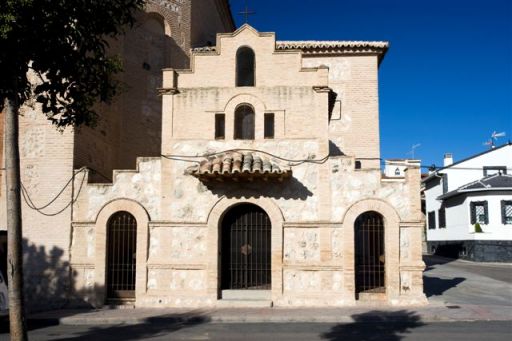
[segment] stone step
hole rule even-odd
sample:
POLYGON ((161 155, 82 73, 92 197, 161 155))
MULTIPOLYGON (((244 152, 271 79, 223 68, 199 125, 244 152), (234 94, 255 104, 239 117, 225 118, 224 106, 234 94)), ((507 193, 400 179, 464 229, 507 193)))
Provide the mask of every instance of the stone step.
POLYGON ((133 300, 113 299, 109 299, 106 305, 109 309, 135 309, 135 301, 133 300))
POLYGON ((221 295, 222 299, 233 300, 271 300, 271 290, 244 290, 231 289, 227 290, 222 290, 221 295))
POLYGON ((272 300, 258 300, 236 299, 222 299, 217 301, 217 307, 222 308, 266 308, 274 306, 272 300))

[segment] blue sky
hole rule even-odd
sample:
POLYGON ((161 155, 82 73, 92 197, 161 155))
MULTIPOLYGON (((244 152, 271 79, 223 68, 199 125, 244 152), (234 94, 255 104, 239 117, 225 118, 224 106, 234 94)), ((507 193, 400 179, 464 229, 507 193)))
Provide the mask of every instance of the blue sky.
MULTIPOLYGON (((276 32, 277 40, 385 40, 390 42, 390 48, 381 66, 379 75, 381 152, 382 158, 405 157, 413 144, 421 143, 414 156, 421 159, 424 165, 441 165, 444 152, 453 152, 455 161, 487 149, 483 144, 494 130, 506 132, 506 137, 498 140, 498 145, 512 139, 512 1, 508 0, 286 0, 248 0, 248 7, 257 13, 249 17, 249 23, 258 30, 276 32)), ((238 27, 244 23, 244 17, 238 14, 245 6, 245 0, 230 0, 233 14, 238 27)))

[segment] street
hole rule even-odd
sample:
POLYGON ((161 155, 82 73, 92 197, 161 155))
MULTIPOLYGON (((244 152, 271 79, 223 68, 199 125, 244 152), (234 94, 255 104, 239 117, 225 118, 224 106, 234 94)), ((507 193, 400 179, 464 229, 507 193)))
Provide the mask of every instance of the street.
MULTIPOLYGON (((32 330, 30 334, 31 340, 128 340, 148 339, 155 340, 292 340, 384 340, 409 340, 428 341, 442 339, 448 341, 462 340, 466 341, 475 340, 508 340, 512 334, 512 324, 508 322, 489 322, 485 321, 471 322, 446 322, 425 324, 413 318, 409 322, 395 323, 388 322, 380 323, 369 323, 365 322, 344 324, 303 323, 229 324, 212 324, 170 325, 156 324, 109 326, 55 326, 32 330)), ((1 340, 8 340, 8 335, 2 335, 1 340)))
MULTIPOLYGON (((427 267, 424 273, 425 291, 430 303, 428 307, 386 307, 350 308, 338 310, 319 309, 278 309, 256 310, 242 309, 209 313, 167 314, 167 310, 144 311, 140 309, 122 310, 104 310, 101 315, 93 312, 84 319, 78 314, 71 317, 76 319, 61 324, 42 319, 30 319, 30 340, 136 340, 140 339, 163 340, 429 340, 509 340, 512 335, 512 265, 475 263, 429 256, 424 258, 427 267), (337 323, 332 322, 333 312, 346 313, 337 323), (280 314, 287 315, 290 321, 276 319, 280 314), (318 311, 325 311, 325 317, 332 320, 323 320, 318 311), (273 322, 264 319, 274 318, 273 322)), ((0 340, 9 340, 5 323, 0 332, 0 340)))

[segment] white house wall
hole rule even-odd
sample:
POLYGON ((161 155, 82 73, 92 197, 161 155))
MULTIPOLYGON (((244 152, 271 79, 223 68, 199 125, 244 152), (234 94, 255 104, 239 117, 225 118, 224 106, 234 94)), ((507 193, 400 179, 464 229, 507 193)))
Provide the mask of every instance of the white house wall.
POLYGON ((454 190, 464 185, 482 178, 484 175, 483 166, 506 166, 508 174, 512 173, 512 146, 508 146, 504 147, 463 162, 453 165, 453 167, 441 170, 441 173, 448 174, 448 191, 454 190))

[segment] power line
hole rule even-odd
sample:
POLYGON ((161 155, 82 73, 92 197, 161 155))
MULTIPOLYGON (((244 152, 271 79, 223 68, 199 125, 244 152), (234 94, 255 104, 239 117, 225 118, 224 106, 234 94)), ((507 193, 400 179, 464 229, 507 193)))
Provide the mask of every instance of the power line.
MULTIPOLYGON (((245 148, 239 149, 232 149, 200 155, 165 155, 161 154, 161 157, 171 160, 201 164, 201 161, 192 159, 203 158, 208 158, 231 152, 251 152, 260 153, 276 159, 288 162, 290 167, 297 166, 306 163, 323 164, 333 156, 329 154, 319 159, 290 159, 268 152, 256 149, 245 148)), ((99 175, 109 181, 113 180, 100 172, 90 167, 83 166, 77 171, 73 175, 66 183, 60 191, 46 204, 37 208, 23 183, 21 183, 21 192, 28 207, 46 216, 54 216, 63 212, 77 200, 88 173, 84 173, 80 185, 77 195, 60 210, 54 213, 46 213, 41 211, 48 207, 58 199, 77 175, 88 170, 99 175)), ((425 165, 415 165, 407 164, 405 168, 419 169, 426 168, 434 172, 446 168, 450 170, 483 170, 485 167, 436 167, 435 164, 429 166, 425 165)), ((373 157, 364 157, 362 158, 353 158, 356 160, 378 160, 381 165, 385 165, 386 160, 381 158, 373 157)), ((381 168, 363 168, 367 170, 381 170, 381 168)), ((512 168, 505 167, 506 170, 512 170, 512 168)), ((395 165, 400 167, 400 164, 395 165)))
MULTIPOLYGON (((70 178, 64 186, 57 194, 54 198, 50 200, 47 204, 40 207, 36 207, 34 203, 30 200, 30 204, 29 207, 35 210, 41 210, 48 207, 49 206, 58 199, 58 198, 65 190, 78 174, 84 171, 85 171, 85 167, 82 167, 70 178)), ((21 182, 21 186, 24 191, 28 193, 23 183, 24 182, 21 182)))
MULTIPOLYGON (((42 209, 35 207, 30 197, 28 192, 23 184, 21 184, 22 190, 21 192, 23 197, 29 208, 30 208, 45 216, 55 216, 63 212, 74 203, 75 203, 79 196, 87 175, 88 174, 84 173, 76 196, 61 209, 59 211, 52 213, 48 213, 42 212, 42 209)), ((48 204, 43 207, 46 207, 57 199, 63 191, 63 189, 57 197, 56 197, 48 204)), ((77 173, 70 179, 73 180, 77 173)), ((69 184, 69 180, 67 186, 69 184)))
MULTIPOLYGON (((164 158, 179 161, 199 163, 202 161, 190 160, 185 159, 207 158, 231 152, 254 152, 264 154, 273 158, 288 162, 295 163, 295 164, 289 166, 296 166, 305 163, 314 163, 321 164, 326 162, 326 161, 333 156, 329 154, 320 159, 290 159, 276 155, 272 153, 255 149, 243 148, 239 149, 230 149, 217 152, 203 154, 201 155, 178 155, 174 154, 166 155, 160 155, 164 158)), ((434 164, 430 165, 420 165, 419 166, 413 165, 407 165, 407 168, 423 168, 430 169, 433 171, 442 169, 448 167, 438 167, 434 164)), ((375 157, 355 157, 356 160, 379 160, 382 165, 385 165, 386 159, 375 157)), ((464 170, 483 170, 483 167, 449 167, 449 169, 464 170)), ((505 168, 508 170, 512 170, 512 168, 505 168)))

